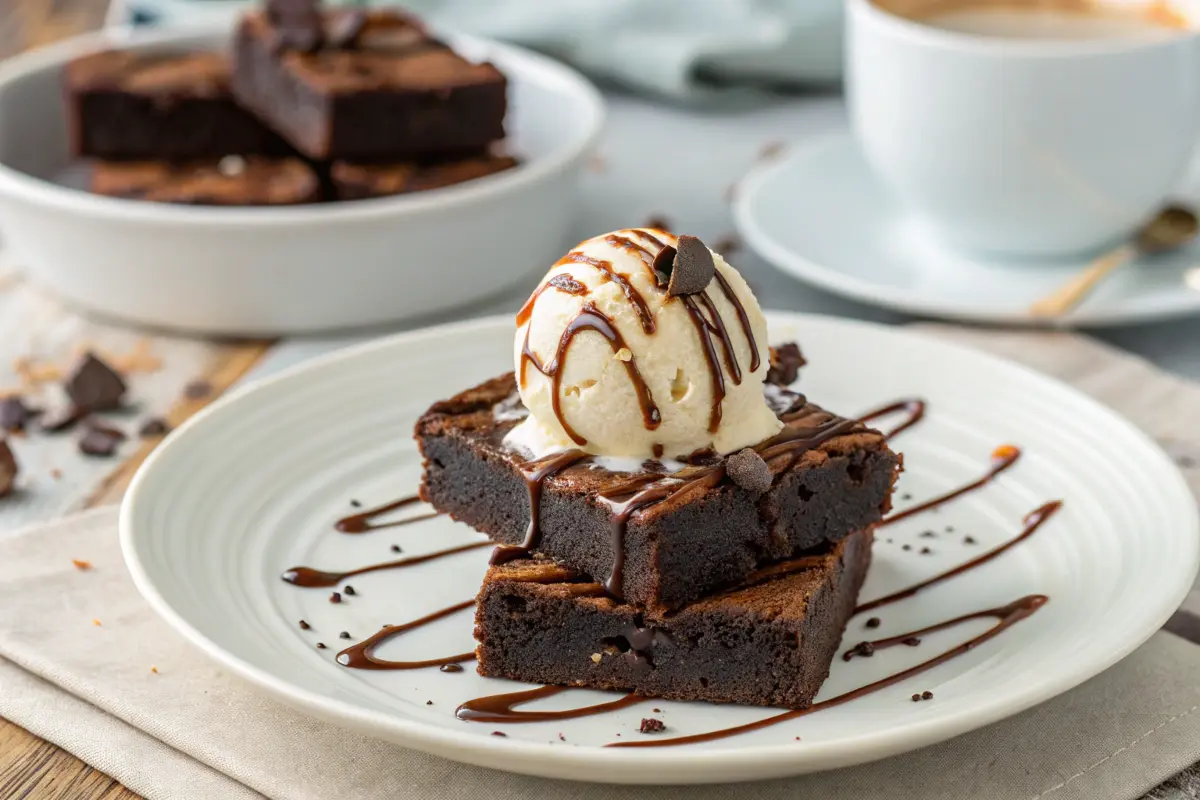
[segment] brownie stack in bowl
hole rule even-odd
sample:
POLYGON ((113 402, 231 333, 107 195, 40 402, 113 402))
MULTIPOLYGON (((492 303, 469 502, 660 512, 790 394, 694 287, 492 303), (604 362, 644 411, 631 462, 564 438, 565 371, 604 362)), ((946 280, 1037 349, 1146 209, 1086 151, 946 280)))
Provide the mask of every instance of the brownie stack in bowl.
POLYGON ((504 136, 507 80, 492 64, 470 62, 427 33, 419 21, 399 10, 323 9, 313 0, 270 0, 262 11, 246 13, 236 30, 232 57, 214 52, 174 53, 110 50, 79 58, 68 66, 65 78, 68 122, 75 155, 93 160, 90 191, 111 196, 203 205, 281 205, 378 197, 444 187, 515 167, 516 160, 497 151, 504 136))
POLYGON ((696 238, 632 228, 583 241, 552 268, 516 318, 515 370, 434 405, 418 422, 415 433, 425 459, 423 499, 499 542, 476 604, 479 673, 522 681, 632 691, 646 696, 801 708, 811 703, 826 676, 870 561, 873 527, 887 511, 900 462, 879 432, 824 410, 790 388, 802 360, 795 345, 768 349, 765 319, 742 276, 696 238))

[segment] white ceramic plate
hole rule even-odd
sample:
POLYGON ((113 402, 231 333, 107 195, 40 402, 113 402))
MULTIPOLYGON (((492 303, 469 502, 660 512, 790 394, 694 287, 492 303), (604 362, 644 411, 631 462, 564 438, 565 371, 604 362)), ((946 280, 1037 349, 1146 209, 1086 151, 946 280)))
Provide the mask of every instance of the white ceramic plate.
POLYGON ((60 84, 63 66, 75 57, 112 46, 147 51, 220 49, 228 38, 224 30, 192 31, 144 33, 110 32, 82 36, 5 61, 0 68, 0 225, 8 252, 28 275, 78 307, 138 324, 204 334, 263 336, 368 326, 428 315, 481 300, 528 278, 563 253, 575 209, 578 178, 584 159, 603 127, 603 103, 597 91, 580 75, 551 59, 517 48, 470 37, 448 36, 449 43, 470 59, 493 61, 509 78, 508 148, 525 162, 513 170, 443 189, 390 198, 279 208, 226 208, 186 206, 108 198, 56 184, 70 163, 60 84))
MULTIPOLYGON (((467 699, 521 688, 511 682, 436 671, 374 672, 347 670, 334 663, 341 629, 362 636, 474 596, 486 565, 486 548, 395 573, 380 572, 351 580, 358 593, 333 606, 327 589, 303 590, 280 582, 281 570, 301 563, 334 570, 391 559, 394 542, 409 556, 479 539, 477 533, 445 519, 358 536, 335 533, 332 523, 351 511, 349 500, 378 505, 414 490, 420 467, 410 428, 429 403, 510 368, 512 319, 495 318, 401 335, 321 359, 223 400, 177 431, 148 461, 129 492, 121 518, 122 545, 135 582, 153 607, 206 654, 280 699, 339 725, 463 762, 538 775, 608 782, 697 783, 774 777, 848 765, 907 751, 987 724, 1065 691, 1125 656, 1161 626, 1190 588, 1197 566, 1199 528, 1194 500, 1170 460, 1150 441, 1110 411, 1063 386, 1008 362, 885 327, 816 317, 769 314, 773 340, 800 340, 810 360, 801 383, 812 398, 848 413, 863 412, 896 397, 919 395, 930 401, 928 418, 894 442, 905 454, 901 507, 976 478, 986 469, 991 450, 1004 442, 1024 446, 1025 456, 995 484, 937 512, 883 529, 862 599, 877 597, 965 560, 1017 534, 1024 514, 1051 499, 1065 500, 1064 509, 1032 537, 987 566, 877 612, 884 622, 872 635, 889 635, 1040 592, 1052 598, 1043 609, 972 652, 885 691, 756 733, 700 745, 645 750, 603 749, 604 742, 636 740, 646 706, 574 721, 502 726, 460 722, 453 709, 467 699), (932 702, 912 703, 912 692, 933 690, 932 702)), ((920 647, 883 650, 871 659, 837 660, 820 697, 830 697, 922 661, 986 628, 981 622, 928 637, 920 647)), ((472 621, 466 610, 381 648, 382 658, 429 658, 470 650, 472 621)), ((670 735, 692 734, 764 718, 769 709, 655 701, 670 735)), ((576 689, 544 703, 557 708, 592 704, 612 695, 576 689)), ((844 645, 867 638, 862 615, 851 622, 844 645)))
MULTIPOLYGON (((734 209, 735 222, 747 243, 778 269, 839 295, 913 314, 968 321, 1017 325, 1045 325, 1026 312, 1031 303, 1059 286, 1087 265, 1086 257, 1070 263, 967 256, 948 248, 930 236, 917 220, 900 205, 870 169, 850 133, 838 133, 816 143, 794 147, 783 156, 758 168, 741 183, 734 209)), ((1200 245, 1127 266, 1104 283, 1091 297, 1058 323, 1073 326, 1104 326, 1142 323, 1200 313, 1200 245)))

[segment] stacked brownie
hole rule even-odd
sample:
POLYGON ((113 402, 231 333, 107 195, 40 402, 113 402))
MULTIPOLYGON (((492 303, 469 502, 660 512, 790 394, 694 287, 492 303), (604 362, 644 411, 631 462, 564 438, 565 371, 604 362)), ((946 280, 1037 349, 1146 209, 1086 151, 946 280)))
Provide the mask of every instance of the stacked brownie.
POLYGON ((428 34, 418 22, 400 11, 323 10, 312 0, 271 0, 264 11, 247 13, 236 31, 232 59, 219 53, 155 53, 106 50, 69 63, 65 79, 68 122, 74 154, 94 160, 90 190, 99 194, 165 202, 213 205, 281 205, 378 197, 443 187, 510 169, 517 161, 496 151, 505 134, 506 78, 492 65, 471 63, 428 34))
POLYGON ((415 433, 426 462, 421 496, 436 507, 506 545, 496 551, 478 599, 476 625, 480 674, 523 681, 629 691, 654 697, 797 707, 809 705, 824 680, 869 565, 873 527, 887 511, 900 460, 879 432, 827 412, 787 387, 796 377, 793 367, 773 370, 764 392, 785 428, 778 438, 796 445, 762 449, 765 474, 748 481, 737 458, 702 454, 680 469, 651 460, 632 473, 610 469, 592 459, 530 462, 503 442, 524 413, 513 374, 501 376, 435 405, 418 421, 415 433), (535 549, 512 546, 535 541, 535 549))

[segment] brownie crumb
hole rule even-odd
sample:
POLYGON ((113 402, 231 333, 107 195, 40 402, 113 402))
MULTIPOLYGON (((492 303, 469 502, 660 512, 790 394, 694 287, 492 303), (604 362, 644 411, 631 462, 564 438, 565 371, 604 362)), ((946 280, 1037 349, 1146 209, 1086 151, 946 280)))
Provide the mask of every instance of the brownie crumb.
POLYGON ((78 449, 84 455, 92 457, 107 458, 115 455, 120 443, 124 438, 124 434, 114 435, 113 431, 101 428, 92 427, 78 440, 78 449))
POLYGON ((919 694, 914 693, 911 697, 911 701, 914 702, 919 702, 921 699, 921 695, 919 694))
POLYGON ((922 547, 919 553, 923 555, 927 555, 933 553, 932 549, 926 546, 927 547, 922 547))
POLYGON ((315 644, 316 648, 317 649, 326 649, 326 645, 321 642, 319 642, 315 644))
POLYGON ((641 720, 639 731, 643 733, 656 733, 665 730, 666 726, 662 721, 655 718, 645 718, 641 720))
POLYGON ((900 499, 903 501, 908 501, 912 500, 913 496, 910 492, 905 492, 900 495, 900 499))
POLYGON ((342 601, 342 597, 341 593, 335 591, 331 593, 329 598, 329 602, 335 604, 340 604, 342 601))
POLYGON ((902 644, 912 647, 918 646, 922 641, 919 637, 911 636, 902 640, 902 644))
POLYGON ((911 545, 906 543, 906 544, 902 545, 902 550, 906 551, 910 551, 913 547, 911 545))
POLYGON ((351 499, 349 502, 350 506, 354 508, 361 508, 362 504, 359 500, 355 499, 351 499))
POLYGON ((935 538, 939 535, 937 533, 931 530, 926 530, 920 533, 921 538, 935 538))
POLYGON ((302 619, 298 623, 301 630, 311 630, 311 625, 306 621, 302 619))
POLYGON ((356 591, 352 585, 346 585, 342 590, 346 595, 350 596, 354 596, 357 594, 356 591))
POLYGON ((654 708, 651 710, 655 713, 663 713, 660 708, 654 708))
POLYGON ((953 533, 955 530, 954 526, 947 525, 944 529, 946 533, 953 533))
POLYGON ((12 396, 0 400, 0 431, 6 431, 10 433, 16 433, 24 431, 28 423, 40 413, 26 405, 20 396, 12 396))
POLYGON ((503 732, 499 731, 494 731, 490 734, 493 736, 503 737, 507 737, 507 734, 503 732))
POLYGON ((934 695, 931 691, 926 690, 922 692, 921 697, 922 700, 928 700, 932 699, 934 695))
POLYGON ((156 417, 148 420, 143 424, 139 430, 139 438, 152 438, 164 436, 172 430, 169 425, 162 417, 156 417))
POLYGON ((878 628, 881 623, 881 619, 877 617, 872 617, 867 619, 865 623, 865 627, 870 628, 878 628))
POLYGON ((89 561, 78 559, 72 559, 72 563, 75 568, 81 571, 86 571, 92 569, 92 565, 89 561))
POLYGON ((973 545, 977 543, 977 540, 972 536, 968 535, 963 538, 963 543, 969 545, 973 545))
POLYGON ((20 470, 14 454, 5 439, 0 439, 0 498, 7 496, 13 491, 20 470))
POLYGON ((856 645, 845 653, 842 658, 846 661, 850 661, 854 656, 871 657, 875 654, 875 647, 873 643, 869 641, 863 641, 856 645))
POLYGON ((394 544, 390 548, 392 553, 399 553, 403 552, 401 546, 394 544))
POLYGON ((429 706, 433 705, 433 701, 431 700, 427 700, 426 703, 427 706, 429 706))
POLYGON ((351 638, 351 634, 347 631, 341 631, 339 634, 339 638, 343 639, 347 639, 347 640, 351 638))
POLYGON ((213 387, 208 381, 202 380, 195 380, 187 384, 184 388, 183 393, 186 398, 192 400, 198 400, 208 397, 213 391, 213 387))
POLYGON ((797 380, 800 368, 804 366, 806 361, 798 345, 792 341, 778 346, 769 348, 769 360, 770 364, 766 378, 766 382, 783 387, 789 386, 797 380))

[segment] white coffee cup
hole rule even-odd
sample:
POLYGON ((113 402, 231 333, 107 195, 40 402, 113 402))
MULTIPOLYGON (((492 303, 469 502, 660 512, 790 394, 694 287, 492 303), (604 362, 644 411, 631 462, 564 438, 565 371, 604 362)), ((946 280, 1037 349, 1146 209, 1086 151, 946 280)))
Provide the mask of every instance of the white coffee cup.
MULTIPOLYGON (((939 238, 968 251, 1034 256, 1064 256, 1098 249, 1129 236, 1163 204, 1186 170, 1200 132, 1200 36, 1193 26, 1161 35, 1044 40, 956 32, 899 16, 869 0, 849 0, 848 93, 852 123, 869 163, 939 238)), ((1197 10, 1194 1, 1175 4, 1181 16, 1197 10)))

